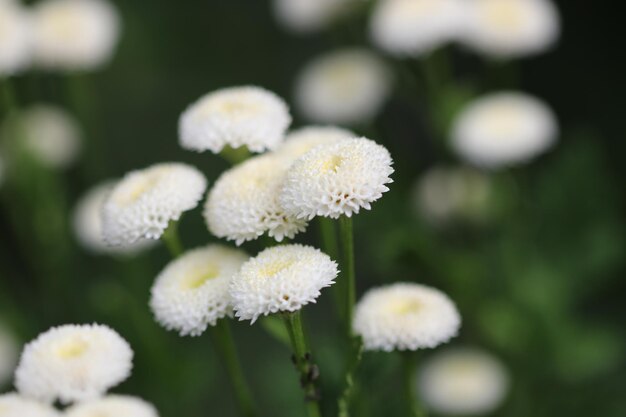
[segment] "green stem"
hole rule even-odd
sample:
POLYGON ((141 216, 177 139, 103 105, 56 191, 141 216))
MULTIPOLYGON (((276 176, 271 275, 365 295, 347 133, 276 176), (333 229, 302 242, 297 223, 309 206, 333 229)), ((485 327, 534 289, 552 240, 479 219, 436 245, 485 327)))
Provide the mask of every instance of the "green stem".
POLYGON ((3 109, 5 116, 10 114, 15 110, 17 106, 14 89, 10 79, 8 78, 4 78, 1 83, 2 85, 2 101, 3 109))
POLYGON ((417 361, 418 357, 417 352, 409 351, 405 352, 402 352, 403 358, 403 378, 408 414, 410 417, 426 417, 427 415, 426 411, 420 406, 417 396, 416 383, 416 377, 417 361))
POLYGON ((344 275, 345 285, 346 322, 348 333, 351 337, 352 331, 351 332, 353 315, 356 298, 356 286, 355 269, 354 252, 353 229, 352 217, 342 216, 339 220, 341 245, 342 249, 342 271, 344 275))
POLYGON ((182 254, 184 250, 179 236, 178 229, 178 221, 171 221, 165 231, 161 237, 161 239, 165 244, 173 258, 176 258, 182 254))
MULTIPOLYGON (((320 243, 322 251, 329 255, 332 259, 337 260, 339 255, 339 250, 337 242, 337 238, 336 229, 333 221, 328 218, 319 216, 321 217, 317 217, 320 243)), ((331 291, 333 295, 335 306, 337 313, 342 320, 345 319, 345 308, 342 295, 344 291, 343 279, 331 287, 331 291)))
POLYGON ((252 398, 251 392, 244 375, 237 353, 236 347, 230 326, 227 319, 220 319, 216 326, 211 327, 214 343, 216 348, 221 356, 231 381, 232 386, 236 396, 238 405, 242 415, 246 417, 251 417, 256 415, 254 402, 252 398))
POLYGON ((359 337, 352 337, 349 356, 344 379, 345 385, 344 389, 338 401, 339 417, 349 417, 350 413, 350 406, 353 398, 355 374, 360 364, 362 358, 363 346, 362 339, 359 337))
POLYGON ((315 386, 315 382, 318 377, 317 366, 311 363, 311 355, 307 348, 301 317, 300 310, 293 313, 286 313, 284 316, 286 326, 290 339, 294 355, 294 363, 299 372, 301 377, 300 381, 305 394, 306 408, 309 417, 321 417, 321 412, 319 406, 319 396, 317 387, 315 386))
POLYGON ((225 146, 220 153, 220 156, 226 160, 232 165, 236 165, 244 161, 249 158, 251 154, 247 147, 243 146, 237 148, 233 148, 229 146, 225 146))

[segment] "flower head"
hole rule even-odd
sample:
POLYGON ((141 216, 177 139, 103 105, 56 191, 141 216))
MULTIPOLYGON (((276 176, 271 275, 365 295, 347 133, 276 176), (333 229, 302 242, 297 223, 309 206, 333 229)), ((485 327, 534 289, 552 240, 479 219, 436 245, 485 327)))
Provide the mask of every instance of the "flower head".
POLYGON ((337 218, 343 215, 350 216, 354 213, 358 213, 361 208, 369 209, 372 202, 378 200, 388 189, 387 184, 392 182, 390 176, 393 172, 391 156, 385 147, 363 137, 343 140, 334 144, 316 147, 295 161, 288 171, 280 197, 280 203, 287 213, 297 217, 311 219, 316 216, 323 216, 337 218))
POLYGON ((133 353, 129 345, 118 333, 106 326, 94 324, 95 325, 66 325, 53 328, 42 334, 24 348, 15 376, 15 384, 20 394, 43 401, 52 402, 57 399, 64 403, 89 399, 99 396, 128 377, 132 366, 133 353))
POLYGON ((0 322, 0 386, 10 379, 17 363, 19 352, 19 344, 12 332, 0 322))
POLYGON ((460 324, 460 316, 453 302, 444 294, 436 289, 413 283, 399 283, 373 289, 366 293, 356 306, 353 327, 354 331, 363 338, 365 350, 381 350, 385 351, 400 350, 415 350, 425 348, 432 348, 446 342, 457 334, 460 324))
POLYGON ((491 413, 494 409, 500 405, 508 390, 509 380, 506 370, 499 360, 489 353, 478 350, 465 348, 452 348, 435 354, 424 363, 419 375, 419 388, 421 396, 428 407, 437 413, 455 415, 483 415, 491 413))
POLYGON ((158 322, 168 329, 177 330, 181 336, 189 335, 197 336, 203 333, 209 325, 214 326, 218 320, 233 313, 228 290, 231 279, 248 257, 245 252, 219 245, 210 245, 205 247, 189 251, 166 266, 157 278, 152 288, 150 306, 158 322))
POLYGON ((283 100, 275 94, 260 87, 244 86, 223 89, 207 94, 188 107, 182 114, 179 120, 179 137, 181 146, 186 149, 202 152, 208 150, 214 153, 220 153, 225 146, 233 148, 245 146, 252 152, 261 152, 274 148, 283 140, 285 132, 291 122, 291 117, 287 106, 283 100))
POLYGON ((236 317, 242 320, 256 321, 257 317, 279 312, 293 312, 301 309, 304 305, 315 302, 319 295, 322 288, 332 285, 338 273, 337 264, 327 255, 312 247, 295 244, 272 247, 264 250, 255 257, 244 263, 239 272, 233 278, 230 285, 230 292, 236 317))
POLYGON ((276 153, 294 160, 303 155, 315 147, 322 145, 328 145, 333 144, 345 139, 350 139, 356 137, 354 133, 345 129, 333 126, 309 126, 290 132, 287 136, 284 142, 276 149, 276 153))
POLYGON ((119 19, 117 11, 108 0, 46 0, 38 3, 34 9, 35 58, 42 67, 53 69, 75 71, 90 70, 101 66, 110 60, 119 37, 119 19))
POLYGON ((32 55, 32 45, 30 20, 27 12, 18 2, 10 1, 0 1, 0 77, 12 75, 23 69, 30 63, 32 55))
POLYGON ((64 417, 154 417, 158 417, 158 413, 155 407, 151 404, 137 397, 118 395, 109 395, 105 397, 77 404, 66 410, 64 417))
POLYGON ((60 417, 60 413, 56 411, 53 407, 19 395, 14 393, 0 395, 0 417, 60 417))
POLYGON ((295 32, 305 33, 317 31, 322 29, 331 23, 349 7, 355 0, 274 0, 273 5, 274 13, 279 21, 286 27, 295 32))
POLYGON ((141 239, 159 239, 168 226, 169 222, 178 220, 183 213, 196 207, 205 191, 207 184, 205 177, 195 168, 181 163, 161 163, 145 169, 128 173, 112 190, 103 207, 103 235, 106 242, 112 245, 130 245, 141 239))
POLYGON ((365 122, 375 116, 384 103, 391 89, 391 76, 384 62, 375 55, 365 49, 347 49, 333 52, 318 58, 307 65, 299 75, 296 85, 296 100, 301 111, 307 118, 316 122, 326 123, 353 124, 365 122))
POLYGON ((555 115, 549 107, 537 99, 522 93, 512 92, 501 92, 488 95, 477 99, 466 106, 455 120, 452 130, 452 145, 459 155, 472 164, 489 168, 494 168, 522 163, 545 151, 554 144, 558 131, 558 127, 555 115))

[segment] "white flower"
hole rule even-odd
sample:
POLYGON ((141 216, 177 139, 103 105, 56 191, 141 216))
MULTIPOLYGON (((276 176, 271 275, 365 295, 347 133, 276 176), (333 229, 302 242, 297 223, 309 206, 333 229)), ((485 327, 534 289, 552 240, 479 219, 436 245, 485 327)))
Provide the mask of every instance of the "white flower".
POLYGON ((102 66, 110 60, 119 37, 119 19, 117 11, 109 1, 103 0, 43 0, 34 7, 35 58, 42 67, 53 69, 73 71, 90 70, 102 66))
POLYGON ((77 404, 66 410, 63 417, 158 417, 158 413, 155 407, 151 404, 137 397, 118 395, 109 395, 105 397, 77 404))
POLYGON ((241 320, 251 320, 253 324, 259 316, 280 312, 293 312, 301 309, 304 305, 315 302, 320 294, 320 290, 333 284, 338 273, 337 264, 327 255, 312 247, 294 244, 271 247, 261 252, 255 257, 247 261, 233 278, 230 285, 230 292, 236 316, 241 320))
POLYGON ((347 49, 329 53, 310 62, 302 71, 298 77, 295 88, 295 96, 298 106, 305 117, 317 122, 343 124, 353 124, 365 122, 373 117, 381 108, 390 92, 391 86, 390 72, 383 61, 375 55, 363 49, 347 49))
POLYGON ((252 152, 261 152, 274 148, 283 140, 285 132, 291 122, 291 117, 287 106, 283 100, 273 93, 260 87, 244 86, 223 89, 207 94, 188 107, 181 115, 179 121, 179 137, 181 146, 186 149, 198 151, 204 151, 209 150, 214 153, 219 153, 226 146, 233 148, 245 146, 252 152))
POLYGON ((454 415, 480 415, 489 414, 501 404, 508 390, 509 382, 507 371, 497 358, 487 352, 465 348, 452 348, 436 354, 425 362, 419 374, 419 388, 421 396, 428 407, 438 413, 454 415))
POLYGON ((288 134, 284 142, 275 150, 276 154, 295 160, 317 146, 333 144, 345 139, 355 138, 357 136, 352 132, 342 128, 331 126, 307 126, 293 131, 288 134))
POLYGON ((80 198, 75 207, 73 213, 73 227, 74 233, 79 243, 86 249, 97 254, 127 255, 131 255, 154 246, 155 241, 146 239, 142 239, 130 245, 111 246, 106 244, 103 237, 102 212, 104 203, 114 187, 116 181, 107 181, 92 188, 80 198))
POLYGON ((31 399, 23 397, 14 393, 0 395, 0 417, 59 417, 62 415, 49 405, 43 404, 31 399))
POLYGON ((453 302, 444 294, 436 289, 413 283, 399 283, 373 289, 366 293, 356 306, 353 327, 354 332, 363 338, 365 350, 380 350, 384 351, 401 350, 415 350, 425 348, 432 348, 448 341, 457 334, 461 322, 459 314, 453 302))
POLYGON ((133 353, 129 345, 118 333, 106 326, 94 324, 95 325, 66 325, 53 328, 42 334, 24 348, 15 376, 15 384, 20 394, 43 401, 52 402, 57 399, 64 403, 95 398, 126 379, 131 371, 133 353))
POLYGON ((189 251, 173 261, 160 273, 152 287, 150 305, 157 321, 169 330, 177 330, 181 336, 197 336, 203 333, 208 325, 215 326, 216 321, 233 313, 228 290, 231 279, 249 257, 245 252, 219 245, 210 245, 205 247, 189 251))
POLYGON ((558 132, 558 128, 555 115, 547 105, 537 99, 522 93, 512 92, 502 92, 491 94, 477 99, 466 106, 457 117, 452 127, 452 144, 455 150, 462 158, 475 165, 493 168, 522 163, 544 152, 555 143, 558 132))
POLYGON ((10 379, 17 363, 19 352, 19 345, 14 335, 0 322, 0 387, 10 379))
POLYGON ((468 4, 465 20, 466 24, 465 31, 462 41, 468 46, 482 53, 499 58, 512 58, 535 54, 546 50, 556 42, 560 31, 560 20, 558 12, 551 0, 470 0, 468 4))
POLYGON ((114 188, 103 206, 103 235, 106 242, 112 245, 130 245, 141 239, 159 239, 166 229, 170 221, 177 221, 183 213, 196 207, 205 191, 207 184, 205 177, 195 168, 181 163, 160 163, 145 169, 128 173, 114 188))
POLYGON ((324 28, 355 3, 354 0, 274 0, 273 5, 274 13, 276 17, 284 26, 293 31, 303 33, 318 31, 324 28))
POLYGON ((361 208, 370 209, 371 203, 379 199, 388 189, 387 184, 392 182, 390 176, 393 172, 391 157, 387 149, 366 138, 355 138, 343 140, 335 144, 316 147, 295 161, 289 170, 280 197, 280 202, 286 212, 299 218, 311 219, 316 216, 323 216, 335 218, 345 215, 349 217, 354 213, 358 213, 361 208))
POLYGON ((456 38, 461 28, 461 22, 464 17, 463 0, 387 0, 379 1, 373 13, 370 25, 370 35, 377 46, 391 54, 399 56, 417 56, 425 54, 456 38))
POLYGON ((12 75, 22 70, 30 63, 32 56, 32 48, 31 29, 29 16, 25 9, 18 3, 13 1, 0 1, 0 78, 12 75))
POLYGON ((280 190, 292 159, 271 153, 252 158, 238 165, 223 173, 210 191, 204 209, 204 216, 208 227, 212 234, 218 237, 236 241, 237 245, 249 240, 253 240, 266 233, 278 241, 282 241, 286 237, 293 238, 296 233, 304 231, 306 227, 306 221, 287 214, 278 201, 280 190))

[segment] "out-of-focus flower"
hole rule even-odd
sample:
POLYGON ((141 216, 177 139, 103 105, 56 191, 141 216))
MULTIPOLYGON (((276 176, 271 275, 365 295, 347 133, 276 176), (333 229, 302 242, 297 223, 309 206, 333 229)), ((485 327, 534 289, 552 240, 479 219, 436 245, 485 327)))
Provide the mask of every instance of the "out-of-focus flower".
POLYGON ((429 408, 438 413, 454 415, 481 415, 490 413, 501 404, 507 393, 509 385, 509 379, 506 370, 499 360, 489 353, 474 349, 460 348, 452 348, 436 354, 425 362, 419 376, 419 389, 421 397, 429 408))
POLYGON ((543 52, 555 43, 558 38, 560 30, 560 20, 558 12, 551 0, 472 0, 467 2, 464 33, 461 39, 467 46, 483 54, 503 59, 519 57, 543 52))
POLYGON ((19 353, 19 345, 14 335, 0 322, 0 387, 9 380, 12 375, 18 359, 19 353))
POLYGON ((204 176, 194 167, 180 163, 161 163, 142 170, 130 172, 115 186, 104 204, 102 213, 103 219, 103 236, 106 242, 111 245, 130 245, 142 239, 159 239, 167 228, 170 221, 177 221, 184 212, 195 208, 206 190, 207 182, 204 176))
POLYGON ((186 149, 202 152, 208 150, 214 153, 220 153, 224 147, 238 148, 245 145, 250 151, 259 152, 275 148, 284 139, 284 135, 291 122, 291 117, 286 103, 274 93, 259 87, 250 86, 226 88, 210 93, 202 97, 192 104, 181 114, 179 121, 179 137, 181 146, 186 149))
POLYGON ((308 126, 288 133, 284 143, 280 147, 276 149, 276 153, 294 160, 298 158, 317 146, 333 144, 345 139, 350 139, 356 137, 354 133, 348 130, 342 128, 331 126, 308 126))
POLYGON ((391 89, 391 76, 384 62, 375 55, 365 49, 348 49, 333 52, 315 59, 304 68, 298 77, 295 88, 296 101, 301 112, 310 120, 322 123, 345 124, 354 124, 366 122, 374 116, 382 107, 391 89))
POLYGON ((274 13, 277 19, 286 27, 294 32, 305 33, 314 32, 323 29, 355 3, 355 0, 274 0, 273 5, 274 13))
POLYGON ((118 12, 108 0, 43 0, 34 6, 34 30, 35 58, 40 66, 50 69, 69 71, 79 71, 96 69, 109 61, 113 53, 118 41, 120 29, 118 12))
POLYGON ((475 165, 492 168, 522 163, 544 152, 553 145, 558 134, 558 127, 555 115, 547 105, 536 98, 517 92, 501 92, 488 95, 477 99, 466 106, 455 120, 452 130, 452 144, 455 150, 462 158, 475 165))
POLYGON ((358 303, 356 307, 353 325, 354 332, 362 337, 365 349, 386 351, 399 350, 415 350, 425 348, 432 348, 446 342, 456 335, 461 323, 461 319, 454 303, 442 292, 433 288, 411 283, 400 283, 369 290, 358 303))
POLYGON ((311 219, 316 216, 337 218, 343 215, 349 216, 359 212, 360 208, 370 209, 371 203, 379 199, 388 189, 387 184, 392 182, 390 176, 393 172, 391 157, 387 149, 371 140, 363 138, 345 139, 335 144, 317 146, 295 161, 288 171, 280 196, 280 203, 286 212, 298 218, 311 219))
POLYGON ((158 413, 155 407, 142 399, 136 397, 119 395, 109 395, 105 397, 77 404, 71 407, 65 411, 64 417, 158 417, 158 413))
POLYGON ((241 266, 249 257, 245 252, 219 245, 211 245, 190 251, 173 261, 160 273, 152 287, 150 305, 157 321, 169 330, 177 330, 182 337, 188 335, 197 336, 203 333, 209 325, 214 326, 218 320, 232 314, 232 307, 230 302, 229 285, 232 278, 239 270, 241 266))
POLYGON ((461 31, 464 14, 463 0, 380 0, 373 13, 370 28, 371 37, 377 46, 391 54, 401 56, 419 56, 430 52, 435 49, 456 38, 461 31))
POLYGON ((15 385, 21 395, 51 403, 57 399, 63 403, 91 399, 99 396, 128 377, 131 371, 133 353, 129 345, 118 333, 106 326, 94 324, 95 325, 66 325, 53 328, 40 335, 25 347, 15 374, 15 385))
POLYGON ((253 258, 247 261, 233 278, 230 285, 230 292, 236 317, 242 320, 251 320, 253 324, 259 316, 280 312, 293 312, 301 309, 304 305, 315 302, 320 294, 320 290, 333 284, 338 273, 337 264, 327 255, 312 247, 295 244, 278 246, 266 249, 253 258))
POLYGON ((48 405, 40 403, 32 399, 26 398, 14 393, 9 393, 7 394, 0 395, 0 417, 59 417, 62 415, 52 407, 48 405))
POLYGON ((10 76, 24 69, 30 62, 32 58, 32 47, 31 24, 29 16, 26 10, 17 1, 1 0, 0 3, 0 77, 10 76))

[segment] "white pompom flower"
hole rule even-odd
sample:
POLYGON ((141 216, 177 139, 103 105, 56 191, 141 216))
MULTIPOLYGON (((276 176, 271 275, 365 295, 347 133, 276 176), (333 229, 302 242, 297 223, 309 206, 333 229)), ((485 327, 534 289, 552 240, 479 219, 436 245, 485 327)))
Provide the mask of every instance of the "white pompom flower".
POLYGON ((121 395, 109 395, 105 397, 77 404, 67 409, 63 417, 154 417, 158 417, 158 413, 155 407, 142 399, 136 397, 121 395))
POLYGON ((189 106, 181 115, 179 121, 179 137, 180 143, 183 148, 200 152, 208 150, 214 153, 220 153, 224 147, 238 148, 244 146, 253 152, 261 152, 275 148, 284 139, 284 135, 291 122, 291 117, 286 103, 274 93, 262 88, 253 86, 245 86, 221 89, 205 95, 189 106))
POLYGON ((131 374, 133 353, 129 345, 118 333, 106 326, 95 324, 91 325, 66 325, 52 328, 39 336, 25 347, 15 374, 15 385, 21 395, 47 402, 58 400, 63 403, 91 399, 102 395, 110 388, 122 382, 131 374))
POLYGON ((465 31, 461 39, 467 46, 483 54, 502 59, 516 58, 539 53, 548 49, 557 41, 560 31, 560 19, 558 11, 551 0, 470 0, 468 4, 465 20, 465 31))
POLYGON ((195 208, 201 199, 207 187, 207 181, 201 172, 191 166, 181 163, 161 163, 142 170, 130 172, 115 186, 104 204, 102 213, 103 219, 103 235, 106 242, 111 245, 130 245, 142 239, 159 239, 168 226, 169 222, 178 220, 184 212, 195 208))
POLYGON ((31 21, 28 12, 16 1, 0 1, 0 78, 13 75, 26 68, 29 64, 32 58, 32 48, 31 21))
POLYGON ((428 408, 438 413, 450 415, 486 415, 495 410, 504 400, 509 388, 509 378, 506 369, 498 359, 490 354, 481 350, 466 348, 453 348, 436 353, 433 357, 427 359, 419 373, 419 393, 428 408))
POLYGON ((232 278, 239 270, 241 266, 249 257, 245 252, 220 245, 211 244, 205 247, 189 251, 166 266, 156 279, 151 291, 150 307, 157 321, 169 330, 177 330, 181 336, 198 336, 204 332, 208 326, 215 326, 218 320, 231 315, 232 311, 229 292, 229 285, 232 278))
POLYGON ((279 193, 292 160, 273 153, 253 157, 223 173, 209 192, 204 209, 204 217, 211 233, 218 237, 234 241, 239 245, 245 241, 256 239, 264 233, 280 242, 286 237, 293 238, 296 234, 305 230, 307 222, 292 215, 287 214, 279 202, 279 193))
POLYGON ((426 348, 432 348, 448 341, 457 334, 461 323, 460 316, 453 302, 441 291, 422 285, 410 283, 399 283, 369 290, 356 305, 353 326, 354 332, 363 338, 364 348, 368 350, 380 350, 389 352, 395 350, 414 350, 426 348))
POLYGON ((387 0, 379 2, 374 10, 370 24, 370 34, 375 44, 384 51, 397 56, 420 56, 428 53, 455 39, 461 31, 461 22, 464 17, 463 0, 387 0))
POLYGON ((288 134, 285 140, 275 152, 280 155, 295 160, 315 147, 322 145, 328 145, 336 143, 342 140, 358 137, 352 132, 345 129, 333 126, 308 126, 293 131, 288 134))
POLYGON ((273 0, 273 6, 274 14, 279 22, 292 31, 300 33, 308 33, 322 30, 330 24, 353 4, 355 0, 273 0))
POLYGON ((295 98, 300 110, 305 117, 313 121, 321 123, 346 124, 354 124, 367 122, 379 112, 391 90, 391 76, 386 64, 378 57, 365 49, 347 49, 333 52, 317 58, 304 67, 297 79, 295 87, 295 98))
POLYGON ((80 71, 96 69, 109 61, 117 44, 120 28, 118 13, 113 4, 106 0, 45 0, 37 3, 34 9, 34 29, 35 59, 40 66, 47 69, 67 71, 80 71))
POLYGON ((361 208, 370 209, 372 203, 380 198, 388 189, 387 184, 392 182, 390 176, 393 172, 391 156, 386 148, 366 138, 345 139, 335 144, 317 146, 295 161, 288 172, 280 196, 280 202, 286 212, 298 218, 311 219, 316 216, 338 218, 342 215, 350 216, 359 212, 361 208))
POLYGON ((41 403, 29 398, 23 397, 15 393, 9 393, 7 394, 0 395, 0 417, 61 417, 62 414, 49 405, 41 403))
POLYGON ((452 129, 452 146, 459 155, 468 162, 481 167, 494 168, 523 163, 546 151, 555 143, 559 130, 555 114, 546 104, 534 97, 518 92, 498 92, 479 98, 467 105, 455 119, 452 129))
POLYGON ((5 326, 0 321, 0 386, 1 386, 10 379, 16 366, 19 354, 19 344, 13 333, 5 326))
POLYGON ((244 263, 239 272, 233 278, 230 285, 230 292, 236 317, 242 320, 250 320, 253 324, 259 317, 280 312, 294 312, 300 310, 304 305, 315 303, 320 294, 321 289, 332 285, 338 273, 337 264, 330 257, 319 250, 309 246, 295 244, 272 247, 264 250, 255 257, 244 263))

